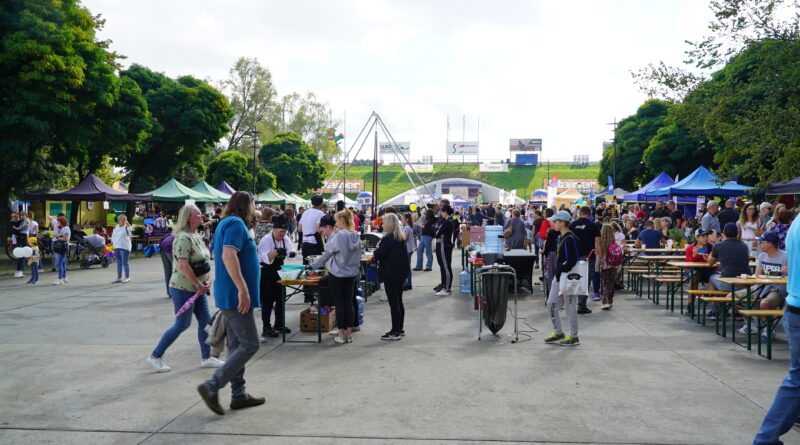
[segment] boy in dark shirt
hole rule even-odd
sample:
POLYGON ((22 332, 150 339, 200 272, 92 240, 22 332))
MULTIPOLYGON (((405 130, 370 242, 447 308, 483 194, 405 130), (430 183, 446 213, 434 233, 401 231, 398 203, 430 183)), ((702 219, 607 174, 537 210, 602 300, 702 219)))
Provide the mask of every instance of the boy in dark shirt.
POLYGON ((545 343, 554 344, 558 343, 563 346, 575 346, 580 344, 578 336, 578 322, 576 306, 579 296, 561 293, 559 284, 575 266, 579 260, 579 241, 569 228, 571 217, 566 211, 560 211, 550 219, 559 233, 556 248, 556 260, 553 265, 554 276, 547 301, 548 311, 555 331, 545 339, 545 343), (559 311, 563 301, 569 325, 569 335, 565 336, 562 329, 559 311))
MULTIPOLYGON (((600 227, 598 223, 590 221, 591 209, 587 206, 582 206, 579 212, 580 217, 569 224, 569 229, 578 240, 579 253, 582 259, 586 259, 591 251, 595 250, 599 251, 598 247, 600 239, 600 227)), ((588 258, 589 264, 589 273, 592 283, 593 292, 592 301, 599 301, 600 275, 595 270, 595 263, 598 256, 595 254, 588 258)), ((588 295, 579 297, 577 314, 588 314, 592 312, 587 306, 588 295)))

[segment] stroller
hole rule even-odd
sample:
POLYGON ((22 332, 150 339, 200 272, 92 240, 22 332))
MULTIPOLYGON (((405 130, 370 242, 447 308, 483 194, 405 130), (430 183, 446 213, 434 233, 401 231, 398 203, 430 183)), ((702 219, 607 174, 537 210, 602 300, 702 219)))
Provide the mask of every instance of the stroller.
POLYGON ((100 264, 102 268, 107 268, 109 265, 109 261, 105 253, 105 240, 98 235, 91 235, 87 236, 77 236, 78 248, 79 254, 83 254, 79 264, 81 269, 88 269, 93 265, 100 264))

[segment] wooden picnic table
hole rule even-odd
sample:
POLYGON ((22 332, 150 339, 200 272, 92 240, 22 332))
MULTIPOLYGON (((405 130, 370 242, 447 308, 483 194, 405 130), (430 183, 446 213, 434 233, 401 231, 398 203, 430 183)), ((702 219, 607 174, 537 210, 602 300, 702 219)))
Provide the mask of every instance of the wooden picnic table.
POLYGON ((668 253, 685 252, 685 249, 677 248, 637 248, 628 248, 627 250, 632 253, 668 253))
MULTIPOLYGON (((300 292, 302 292, 298 286, 311 286, 318 303, 319 301, 319 289, 321 276, 317 277, 311 278, 299 278, 291 280, 279 280, 278 282, 281 286, 281 290, 282 298, 280 298, 281 310, 284 315, 284 321, 286 317, 285 304, 287 298, 300 292), (287 296, 287 287, 291 288, 295 291, 292 294, 287 296)), ((322 338, 321 325, 321 316, 317 315, 317 331, 318 337, 316 343, 321 343, 322 338)), ((283 343, 287 343, 285 330, 284 329, 282 336, 283 343)), ((294 343, 314 343, 307 341, 291 341, 294 343)), ((318 305, 318 310, 322 309, 318 305)))
MULTIPOLYGON (((755 285, 786 285, 788 281, 787 277, 774 277, 763 275, 757 276, 749 275, 745 278, 738 277, 722 278, 717 278, 718 281, 728 284, 732 286, 731 293, 732 297, 730 306, 731 310, 732 330, 732 342, 751 350, 750 337, 748 333, 748 341, 745 346, 736 342, 735 313, 736 303, 744 299, 745 309, 752 309, 752 295, 751 288, 755 285), (744 287, 747 291, 745 297, 737 300, 736 293, 736 287, 744 287)), ((723 338, 726 331, 725 320, 723 320, 723 338)), ((750 329, 748 323, 746 328, 750 329)))

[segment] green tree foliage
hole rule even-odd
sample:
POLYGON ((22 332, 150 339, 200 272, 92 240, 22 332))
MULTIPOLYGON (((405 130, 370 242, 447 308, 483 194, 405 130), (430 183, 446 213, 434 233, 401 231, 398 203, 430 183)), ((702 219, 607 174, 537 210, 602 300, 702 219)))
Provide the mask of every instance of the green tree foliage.
POLYGON ((334 162, 340 151, 338 145, 328 138, 331 129, 339 126, 339 121, 332 118, 330 109, 327 104, 321 103, 312 92, 302 96, 297 93, 293 93, 282 98, 281 102, 277 105, 273 118, 267 128, 267 135, 275 135, 281 132, 292 132, 298 134, 314 151, 321 160, 329 163, 334 162))
POLYGON ((272 82, 272 77, 270 71, 262 66, 256 58, 252 59, 241 57, 229 71, 229 77, 222 82, 223 87, 228 97, 233 113, 229 123, 230 133, 226 136, 227 150, 238 150, 246 153, 250 146, 248 142, 251 133, 257 129, 266 125, 269 119, 275 116, 276 105, 275 100, 276 92, 272 82))
POLYGON ((152 126, 147 137, 134 149, 125 150, 114 159, 129 172, 129 189, 133 192, 145 192, 144 184, 160 184, 174 176, 180 168, 188 164, 203 172, 202 159, 211 153, 213 147, 229 130, 227 124, 232 114, 226 98, 205 82, 190 76, 184 76, 175 80, 142 66, 134 64, 128 69, 122 72, 120 76, 133 80, 141 90, 152 118, 152 126))
MULTIPOLYGON (((32 187, 48 188, 54 184, 53 175, 58 170, 53 160, 64 159, 66 147, 72 151, 69 155, 99 167, 103 157, 86 156, 87 139, 97 140, 99 132, 106 131, 96 117, 113 110, 119 95, 119 85, 113 74, 114 54, 105 51, 105 42, 96 41, 95 32, 99 25, 98 21, 74 0, 8 0, 0 3, 0 37, 3 50, 0 55, 0 132, 3 136, 0 140, 0 202, 7 202, 10 197, 19 196, 32 187)), ((6 220, 8 207, 0 204, 0 219, 6 220)))
POLYGON ((650 141, 643 155, 643 161, 651 176, 656 175, 663 171, 673 177, 677 176, 684 177, 691 173, 699 166, 709 166, 713 164, 714 152, 713 148, 701 132, 693 131, 692 123, 687 123, 689 115, 685 110, 689 107, 684 103, 671 105, 662 127, 657 130, 656 134, 650 141))
POLYGON ((325 172, 325 166, 311 147, 303 141, 298 134, 290 132, 283 132, 278 134, 261 148, 259 155, 259 159, 265 166, 267 170, 275 175, 279 189, 289 193, 304 193, 311 189, 320 187, 322 183, 322 178, 325 172))
MULTIPOLYGON (((616 187, 632 190, 639 184, 650 178, 652 172, 643 164, 643 156, 651 140, 663 126, 669 110, 670 104, 662 100, 650 99, 640 106, 635 115, 627 117, 618 123, 616 134, 616 187)), ((598 180, 605 185, 608 176, 613 176, 614 164, 614 145, 604 149, 598 180)))
MULTIPOLYGON (((235 189, 240 190, 252 190, 253 184, 253 169, 252 160, 237 151, 227 151, 218 155, 210 162, 206 171, 206 181, 215 186, 225 181, 235 189)), ((264 191, 268 188, 274 188, 276 183, 275 175, 265 170, 263 166, 257 166, 256 192, 260 193, 264 191)))

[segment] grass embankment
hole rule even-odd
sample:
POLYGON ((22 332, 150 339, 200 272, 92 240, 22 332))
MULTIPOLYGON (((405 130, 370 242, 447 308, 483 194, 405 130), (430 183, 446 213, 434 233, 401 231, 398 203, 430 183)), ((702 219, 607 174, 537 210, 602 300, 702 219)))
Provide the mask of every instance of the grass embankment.
MULTIPOLYGON (((533 191, 542 187, 543 180, 548 177, 548 168, 547 164, 536 166, 509 166, 509 171, 500 173, 480 173, 478 165, 444 164, 436 164, 433 172, 424 173, 420 172, 419 176, 426 182, 448 178, 465 178, 481 181, 509 191, 516 189, 518 197, 527 196, 533 191)), ((378 168, 379 193, 378 201, 383 201, 412 188, 401 165, 385 165, 378 168)), ((597 179, 599 172, 599 164, 592 164, 585 166, 575 166, 571 164, 550 164, 549 169, 549 175, 557 174, 560 179, 597 179)), ((372 166, 352 166, 347 175, 347 179, 365 179, 365 190, 371 190, 372 184, 372 166)), ((336 177, 341 179, 343 172, 342 167, 336 177)), ((356 194, 347 194, 350 198, 355 199, 356 194)), ((411 173, 412 178, 416 181, 416 177, 411 173)))

